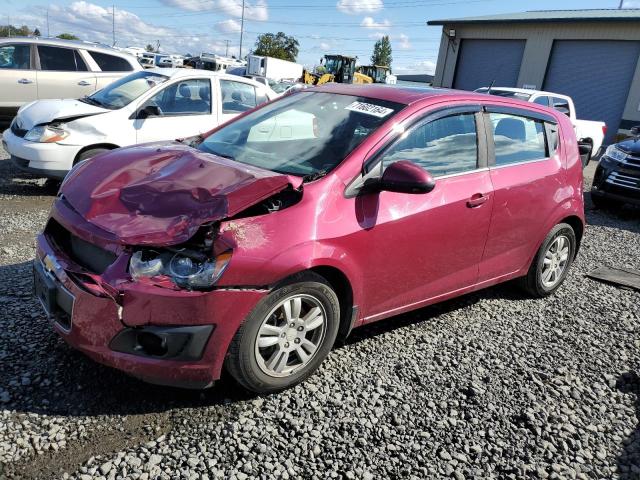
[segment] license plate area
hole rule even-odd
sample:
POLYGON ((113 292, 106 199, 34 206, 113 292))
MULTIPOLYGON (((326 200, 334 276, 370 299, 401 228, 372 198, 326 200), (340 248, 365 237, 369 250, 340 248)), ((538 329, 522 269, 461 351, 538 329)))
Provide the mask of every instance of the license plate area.
POLYGON ((40 261, 36 260, 33 264, 33 273, 34 295, 41 304, 48 317, 52 319, 66 330, 70 330, 73 305, 75 299, 71 293, 50 273, 46 271, 43 265, 40 261))

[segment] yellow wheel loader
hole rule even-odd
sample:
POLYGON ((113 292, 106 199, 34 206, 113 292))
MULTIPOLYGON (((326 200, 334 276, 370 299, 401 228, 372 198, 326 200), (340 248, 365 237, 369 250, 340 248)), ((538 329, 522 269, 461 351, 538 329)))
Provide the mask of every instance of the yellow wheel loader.
POLYGON ((355 67, 356 57, 340 55, 325 55, 322 63, 313 73, 306 70, 303 73, 302 83, 313 85, 320 85, 331 82, 353 84, 368 84, 373 83, 372 78, 359 72, 355 72, 355 67))

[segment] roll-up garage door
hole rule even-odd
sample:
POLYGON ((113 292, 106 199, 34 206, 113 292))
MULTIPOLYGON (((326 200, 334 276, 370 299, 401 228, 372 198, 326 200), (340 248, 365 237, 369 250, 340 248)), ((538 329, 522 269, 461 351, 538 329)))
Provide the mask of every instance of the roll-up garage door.
POLYGON ((563 41, 555 40, 544 84, 544 90, 571 96, 575 103, 577 118, 585 120, 604 121, 609 127, 605 143, 612 143, 619 127, 640 53, 640 41, 563 41))
POLYGON ((478 88, 488 86, 495 81, 494 85, 504 87, 515 87, 518 80, 526 40, 493 40, 463 39, 461 41, 454 81, 454 88, 465 90, 474 90, 478 88))

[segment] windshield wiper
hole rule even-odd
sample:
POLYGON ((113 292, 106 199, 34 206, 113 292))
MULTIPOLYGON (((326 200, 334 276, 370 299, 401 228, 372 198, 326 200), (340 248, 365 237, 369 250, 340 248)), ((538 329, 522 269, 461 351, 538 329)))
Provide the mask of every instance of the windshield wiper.
POLYGON ((104 106, 102 103, 94 99, 89 96, 86 96, 81 99, 80 100, 86 103, 102 107, 104 106))
POLYGON ((324 176, 328 173, 326 170, 322 170, 303 176, 302 179, 303 183, 305 183, 313 181, 323 177, 324 176))

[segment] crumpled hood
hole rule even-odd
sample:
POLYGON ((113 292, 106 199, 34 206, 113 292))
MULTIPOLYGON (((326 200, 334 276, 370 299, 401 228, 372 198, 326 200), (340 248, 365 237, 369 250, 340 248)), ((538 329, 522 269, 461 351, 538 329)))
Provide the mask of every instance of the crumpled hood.
POLYGON ((55 120, 63 120, 71 118, 81 118, 86 116, 109 112, 110 110, 92 105, 73 99, 58 100, 54 99, 48 100, 41 100, 33 102, 22 107, 19 112, 16 121, 20 123, 19 128, 28 130, 37 125, 49 123, 55 120))
POLYGON ((202 224, 230 217, 282 190, 290 184, 288 176, 242 164, 206 153, 172 141, 168 144, 151 144, 120 149, 100 155, 79 165, 69 175, 61 187, 61 193, 66 201, 89 222, 117 236, 122 244, 163 246, 179 244, 193 236, 202 224))

